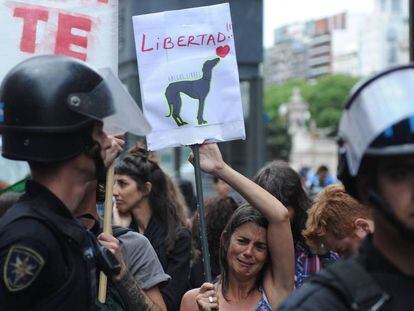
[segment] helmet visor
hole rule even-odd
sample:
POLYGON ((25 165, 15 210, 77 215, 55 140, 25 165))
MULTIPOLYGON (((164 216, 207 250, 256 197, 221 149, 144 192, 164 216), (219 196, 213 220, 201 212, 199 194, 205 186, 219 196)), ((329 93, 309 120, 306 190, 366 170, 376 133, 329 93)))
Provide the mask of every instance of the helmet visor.
POLYGON ((93 119, 99 120, 104 123, 104 131, 110 135, 115 135, 130 132, 136 135, 147 135, 152 129, 137 104, 119 79, 113 74, 112 70, 108 68, 98 70, 103 79, 91 92, 85 93, 73 93, 68 96, 68 104, 70 109, 76 112, 87 116, 93 119))
POLYGON ((346 152, 350 173, 353 176, 357 175, 362 158, 367 151, 371 143, 388 128, 404 119, 414 115, 414 67, 407 66, 390 72, 375 79, 364 87, 354 98, 342 115, 339 128, 339 135, 343 141, 344 152, 346 152))

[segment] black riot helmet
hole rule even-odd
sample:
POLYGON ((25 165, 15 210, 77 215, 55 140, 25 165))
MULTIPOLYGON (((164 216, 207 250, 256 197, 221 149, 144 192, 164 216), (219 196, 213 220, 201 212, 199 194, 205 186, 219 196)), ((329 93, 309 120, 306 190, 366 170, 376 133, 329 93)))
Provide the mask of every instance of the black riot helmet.
MULTIPOLYGON (((410 64, 391 68, 381 72, 356 85, 352 91, 342 116, 339 128, 339 157, 338 176, 343 183, 348 193, 357 198, 356 177, 363 172, 375 179, 377 169, 371 165, 379 157, 414 154, 414 64, 410 64)), ((368 197, 370 201, 404 237, 414 241, 414 230, 407 228, 395 215, 389 203, 381 195, 373 184, 369 190, 368 197)))
POLYGON ((93 144, 91 136, 94 123, 114 113, 113 99, 110 90, 105 85, 103 78, 95 71, 83 63, 68 57, 47 55, 30 58, 14 67, 5 77, 0 88, 0 103, 2 107, 4 116, 0 122, 0 132, 2 136, 2 155, 7 158, 32 162, 41 162, 46 163, 67 160, 81 153, 93 144))

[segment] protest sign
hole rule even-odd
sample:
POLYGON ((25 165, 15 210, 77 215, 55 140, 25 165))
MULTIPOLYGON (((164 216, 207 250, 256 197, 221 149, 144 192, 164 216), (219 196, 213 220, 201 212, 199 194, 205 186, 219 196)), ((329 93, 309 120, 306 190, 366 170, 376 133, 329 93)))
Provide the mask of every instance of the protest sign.
POLYGON ((0 52, 0 81, 13 66, 27 58, 37 55, 48 54, 67 55, 86 62, 96 69, 106 67, 110 67, 116 74, 118 63, 118 45, 117 41, 118 35, 118 0, 21 0, 17 1, 5 0, 0 0, 0 18, 2 25, 0 40, 1 47, 0 52))
POLYGON ((236 57, 229 5, 226 4, 134 16, 133 22, 142 100, 144 113, 153 130, 147 137, 148 148, 153 151, 166 147, 197 144, 206 141, 224 141, 245 138, 245 134, 236 57))

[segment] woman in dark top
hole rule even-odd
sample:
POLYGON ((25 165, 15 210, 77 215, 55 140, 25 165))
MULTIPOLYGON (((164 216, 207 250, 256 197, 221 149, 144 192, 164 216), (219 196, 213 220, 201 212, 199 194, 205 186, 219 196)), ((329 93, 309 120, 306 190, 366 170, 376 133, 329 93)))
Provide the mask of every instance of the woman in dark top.
POLYGON ((145 151, 139 148, 135 148, 116 166, 114 192, 119 219, 122 225, 127 226, 145 235, 151 243, 156 252, 165 272, 171 276, 171 280, 161 291, 168 310, 172 311, 179 310, 180 302, 183 295, 188 289, 190 268, 191 235, 178 215, 177 208, 168 193, 168 184, 166 175, 157 164, 149 159, 145 151))

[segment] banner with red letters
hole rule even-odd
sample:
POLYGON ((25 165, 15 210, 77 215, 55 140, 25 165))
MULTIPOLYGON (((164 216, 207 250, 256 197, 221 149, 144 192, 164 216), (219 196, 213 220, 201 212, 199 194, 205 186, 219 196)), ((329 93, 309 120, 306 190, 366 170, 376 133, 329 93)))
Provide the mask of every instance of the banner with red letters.
POLYGON ((118 63, 118 0, 0 0, 0 18, 1 22, 0 51, 0 81, 13 66, 27 58, 43 54, 53 54, 70 56, 86 62, 96 69, 110 67, 116 74, 118 63))

